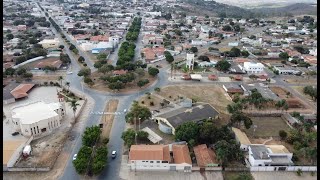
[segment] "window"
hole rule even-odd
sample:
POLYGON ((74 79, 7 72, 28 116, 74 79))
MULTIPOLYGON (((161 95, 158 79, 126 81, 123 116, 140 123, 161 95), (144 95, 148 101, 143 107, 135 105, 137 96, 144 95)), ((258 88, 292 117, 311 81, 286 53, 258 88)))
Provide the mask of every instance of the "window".
POLYGON ((150 161, 150 163, 153 163, 153 161, 150 161))
POLYGON ((157 161, 157 163, 160 163, 160 161, 157 161))
POLYGON ((162 161, 162 163, 168 163, 168 161, 162 161))
POLYGON ((146 161, 141 161, 144 162, 146 161))

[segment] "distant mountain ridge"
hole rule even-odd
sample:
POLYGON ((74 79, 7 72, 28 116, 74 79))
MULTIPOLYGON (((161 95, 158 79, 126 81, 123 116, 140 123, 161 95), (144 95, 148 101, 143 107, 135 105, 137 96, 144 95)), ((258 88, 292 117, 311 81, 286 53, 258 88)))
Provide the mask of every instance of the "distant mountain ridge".
MULTIPOLYGON (((284 7, 268 8, 263 7, 259 8, 247 9, 232 5, 228 5, 223 3, 216 2, 216 1, 206 0, 181 0, 191 5, 193 7, 199 9, 199 13, 203 10, 209 11, 214 13, 219 16, 222 17, 227 16, 225 17, 246 18, 255 18, 255 17, 259 18, 276 16, 297 15, 307 14, 310 15, 316 15, 317 11, 317 8, 311 4, 301 3, 292 4, 284 7)), ((233 1, 241 1, 239 0, 230 0, 233 1)), ((301 0, 304 1, 311 1, 309 0, 301 0)), ((220 0, 216 0, 218 1, 222 1, 220 0)), ((247 0, 250 1, 251 3, 251 0, 247 0)))

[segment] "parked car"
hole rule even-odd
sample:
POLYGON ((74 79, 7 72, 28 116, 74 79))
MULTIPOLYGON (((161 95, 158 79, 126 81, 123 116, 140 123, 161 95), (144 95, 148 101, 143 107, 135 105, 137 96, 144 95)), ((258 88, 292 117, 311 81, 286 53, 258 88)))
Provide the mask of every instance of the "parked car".
POLYGON ((112 156, 111 154, 112 159, 115 159, 116 157, 116 151, 112 151, 112 156))
POLYGON ((15 136, 19 134, 19 132, 16 132, 12 133, 12 136, 15 136))
POLYGON ((76 160, 77 156, 77 154, 74 154, 73 159, 73 161, 76 160))

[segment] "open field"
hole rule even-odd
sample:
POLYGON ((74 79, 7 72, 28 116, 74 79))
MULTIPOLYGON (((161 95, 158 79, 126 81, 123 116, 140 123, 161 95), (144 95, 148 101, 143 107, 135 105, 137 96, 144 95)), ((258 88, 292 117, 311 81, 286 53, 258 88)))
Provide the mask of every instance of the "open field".
MULTIPOLYGON (((107 114, 102 118, 100 123, 104 124, 103 125, 102 132, 100 140, 102 140, 106 138, 109 138, 109 136, 112 126, 115 114, 107 114)), ((111 99, 107 104, 104 111, 106 114, 106 112, 111 113, 116 112, 118 104, 118 100, 114 99, 111 99)))
POLYGON ((160 98, 156 96, 151 94, 150 96, 146 95, 142 96, 138 101, 141 106, 143 106, 148 107, 151 111, 154 110, 159 109, 161 108, 160 103, 162 102, 162 98, 161 100, 160 98), (150 104, 152 101, 154 104, 152 107, 150 104), (148 98, 149 96, 150 98, 150 99, 148 98))
POLYGON ((34 75, 32 79, 36 81, 43 81, 41 82, 50 81, 58 81, 59 76, 63 76, 63 77, 65 76, 61 74, 47 75, 43 74, 45 75, 34 75))
POLYGON ((286 123, 281 117, 251 117, 253 124, 249 130, 245 129, 245 131, 249 138, 250 137, 278 137, 279 135, 279 130, 282 130, 289 131, 290 128, 286 123), (258 125, 254 133, 254 130, 253 125, 258 125))
POLYGON ((175 101, 174 102, 178 100, 178 96, 181 97, 181 96, 193 99, 199 102, 205 102, 210 104, 220 112, 220 113, 227 114, 226 107, 228 104, 232 103, 232 102, 224 91, 221 86, 215 85, 199 85, 195 86, 185 85, 179 85, 175 86, 171 85, 173 86, 168 86, 161 88, 161 90, 159 94, 164 97, 171 101, 175 101))
POLYGON ((120 89, 119 91, 109 89, 107 84, 102 80, 99 78, 103 75, 102 74, 98 72, 95 72, 91 74, 90 78, 93 80, 94 84, 91 88, 99 91, 108 92, 117 92, 122 93, 133 92, 141 90, 148 87, 154 83, 157 79, 157 77, 153 77, 151 76, 146 72, 144 77, 135 79, 134 81, 126 84, 124 89, 120 89), (149 81, 149 83, 141 88, 138 85, 137 87, 137 82, 141 79, 148 79, 149 81))
POLYGON ((312 100, 311 96, 304 94, 303 91, 304 86, 292 86, 292 88, 300 94, 307 99, 312 101, 312 100))
POLYGON ((276 95, 282 99, 285 99, 287 101, 289 108, 300 108, 305 109, 305 105, 304 104, 300 99, 301 98, 295 97, 288 91, 280 87, 274 86, 270 87, 269 87, 272 92, 276 94, 276 95))
POLYGON ((285 80, 287 81, 286 82, 290 84, 298 84, 300 83, 305 84, 316 85, 317 83, 317 79, 313 78, 307 79, 301 78, 297 78, 293 79, 289 78, 285 80))

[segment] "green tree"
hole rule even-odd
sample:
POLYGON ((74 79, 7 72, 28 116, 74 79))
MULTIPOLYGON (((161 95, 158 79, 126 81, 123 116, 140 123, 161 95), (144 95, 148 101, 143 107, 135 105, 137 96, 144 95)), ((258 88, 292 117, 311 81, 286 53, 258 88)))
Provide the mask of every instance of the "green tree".
POLYGON ((149 76, 150 75, 154 77, 159 73, 159 69, 158 68, 150 67, 148 69, 149 76))
POLYGON ((96 126, 87 127, 84 132, 82 136, 82 143, 84 146, 93 147, 97 141, 100 136, 101 132, 101 131, 100 127, 96 125, 96 126))
POLYGON ((78 58, 79 63, 80 62, 81 63, 85 62, 85 58, 81 56, 78 58))
POLYGON ((194 122, 186 122, 176 128, 175 133, 175 139, 181 141, 187 141, 187 142, 192 139, 198 139, 199 133, 199 126, 194 122))
POLYGON ((279 131, 279 135, 281 139, 281 140, 285 140, 287 137, 287 132, 283 130, 281 130, 279 131))
POLYGON ((242 52, 241 50, 241 55, 245 57, 248 57, 250 55, 248 51, 244 50, 242 52))
POLYGON ((75 159, 73 162, 73 164, 77 172, 77 173, 82 174, 86 173, 87 167, 88 167, 88 163, 92 153, 92 147, 82 146, 79 151, 77 155, 76 161, 75 159))
POLYGON ((231 65, 228 61, 224 60, 220 61, 218 61, 215 67, 220 71, 227 71, 231 66, 231 65))
POLYGON ((287 52, 282 52, 279 54, 279 58, 286 60, 290 57, 289 56, 287 52))
POLYGON ((130 110, 126 115, 125 117, 126 121, 132 124, 133 122, 134 124, 134 120, 138 120, 140 117, 140 122, 142 122, 147 119, 151 118, 151 114, 150 110, 146 107, 142 106, 139 105, 137 101, 134 101, 132 106, 130 110))
POLYGON ((6 37, 9 41, 10 40, 14 38, 14 35, 10 33, 11 34, 7 34, 6 37))
POLYGON ((107 56, 107 54, 106 53, 102 53, 98 55, 97 58, 97 59, 101 61, 106 60, 107 56))
POLYGON ((148 140, 148 136, 149 134, 147 132, 143 131, 138 131, 137 134, 137 138, 140 140, 148 140))
POLYGON ((109 89, 114 90, 118 90, 119 92, 119 90, 124 88, 125 86, 123 85, 125 84, 119 81, 111 83, 108 85, 108 87, 109 89))
POLYGON ((16 70, 15 69, 10 67, 10 68, 5 69, 5 75, 8 75, 13 76, 14 75, 16 70))
POLYGON ((240 127, 240 123, 243 122, 247 130, 248 129, 251 127, 252 123, 252 122, 251 118, 243 113, 239 112, 235 112, 237 113, 232 114, 230 118, 230 120, 232 125, 237 124, 238 127, 240 127))
POLYGON ((196 47, 191 47, 190 50, 192 53, 197 53, 198 52, 198 48, 196 47))
POLYGON ((141 79, 143 80, 139 80, 137 83, 137 84, 140 88, 149 83, 149 80, 147 79, 141 79))
POLYGON ((75 114, 77 110, 77 107, 80 106, 80 105, 76 99, 73 99, 69 101, 69 104, 72 109, 74 116, 74 122, 76 119, 75 114))
POLYGON ((98 71, 104 74, 113 70, 114 70, 114 66, 113 66, 109 64, 104 64, 103 66, 98 69, 98 71))
POLYGON ((103 146, 98 148, 97 148, 94 159, 93 160, 92 168, 93 174, 95 174, 96 175, 101 173, 105 167, 106 166, 108 151, 107 147, 103 146))
POLYGON ((91 75, 91 69, 89 68, 82 68, 78 73, 77 75, 80 76, 88 77, 87 76, 91 75))
POLYGON ((127 145, 128 148, 132 147, 130 146, 134 144, 135 136, 135 132, 134 130, 130 128, 131 129, 127 129, 129 130, 123 132, 121 137, 124 141, 124 144, 127 145))
POLYGON ((222 27, 222 30, 225 31, 232 31, 232 27, 230 25, 226 25, 222 27))
POLYGON ((59 47, 60 49, 64 49, 64 45, 60 45, 59 47))
POLYGON ((89 86, 93 86, 94 84, 93 80, 89 77, 85 76, 87 77, 84 77, 84 83, 88 84, 89 86))

